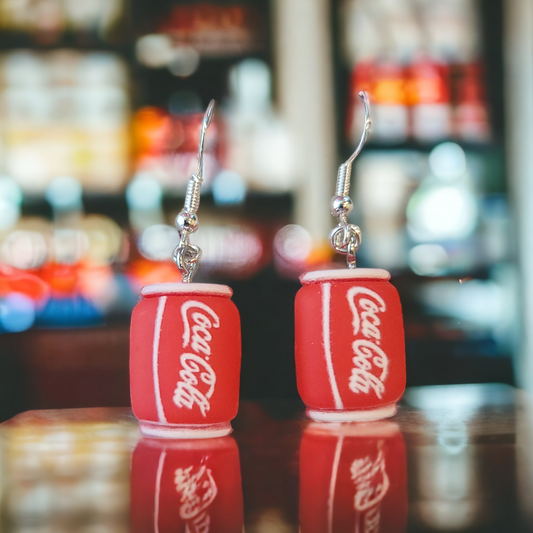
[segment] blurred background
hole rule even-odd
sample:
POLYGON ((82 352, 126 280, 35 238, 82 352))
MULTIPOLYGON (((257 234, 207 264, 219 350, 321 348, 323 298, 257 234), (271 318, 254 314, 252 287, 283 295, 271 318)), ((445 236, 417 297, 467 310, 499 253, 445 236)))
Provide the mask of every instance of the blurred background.
POLYGON ((403 301, 409 385, 484 382, 530 385, 528 317, 533 317, 533 293, 524 274, 533 266, 526 229, 533 224, 531 180, 533 125, 533 20, 527 0, 279 0, 0 0, 0 420, 27 409, 128 405, 129 318, 143 285, 181 280, 171 255, 179 237, 172 223, 182 207, 186 182, 195 168, 200 124, 209 99, 217 99, 217 114, 208 132, 199 230, 191 240, 204 250, 196 281, 230 284, 242 318, 243 354, 241 389, 242 398, 297 398, 293 350, 293 304, 301 273, 345 258, 334 257, 326 237, 335 223, 329 212, 338 165, 349 157, 361 136, 362 107, 356 96, 361 89, 370 93, 372 125, 370 141, 354 167, 351 195, 356 205, 350 219, 362 227, 363 239, 357 266, 388 268, 403 301))

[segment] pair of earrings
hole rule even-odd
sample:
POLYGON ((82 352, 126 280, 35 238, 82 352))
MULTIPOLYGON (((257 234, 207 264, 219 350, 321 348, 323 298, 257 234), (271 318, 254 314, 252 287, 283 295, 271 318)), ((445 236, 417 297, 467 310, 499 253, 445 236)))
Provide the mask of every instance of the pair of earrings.
MULTIPOLYGON (((211 101, 204 116, 201 130, 197 172, 189 179, 184 208, 175 220, 181 239, 173 256, 183 277, 183 283, 169 283, 146 286, 141 291, 143 298, 133 311, 130 338, 130 380, 132 407, 145 437, 202 438, 225 436, 231 432, 231 420, 237 415, 241 356, 240 317, 231 299, 232 290, 226 285, 191 283, 202 251, 189 242, 190 234, 196 231, 198 224, 197 213, 203 176, 203 150, 206 132, 213 115, 215 101, 211 101)), ((361 242, 361 233, 358 227, 348 223, 347 218, 353 206, 349 194, 352 163, 363 148, 371 125, 367 95, 361 91, 360 97, 365 108, 365 125, 360 143, 353 155, 339 168, 336 191, 330 210, 340 223, 329 235, 334 251, 346 255, 348 268, 310 272, 299 277, 303 285, 297 295, 295 305, 295 353, 298 390, 307 408, 307 415, 314 420, 339 422, 373 420, 393 416, 405 386, 405 362, 402 312, 398 293, 388 281, 391 275, 383 269, 355 269, 355 253, 361 242)))

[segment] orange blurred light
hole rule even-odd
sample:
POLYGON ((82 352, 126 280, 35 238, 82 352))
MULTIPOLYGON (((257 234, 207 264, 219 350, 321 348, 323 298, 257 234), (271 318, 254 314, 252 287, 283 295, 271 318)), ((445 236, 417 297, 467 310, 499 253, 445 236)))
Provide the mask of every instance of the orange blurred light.
POLYGON ((40 269, 39 274, 44 281, 51 289, 53 295, 58 296, 62 296, 74 294, 76 292, 78 279, 78 275, 77 271, 79 267, 75 265, 60 264, 54 263, 48 263, 40 269))
MULTIPOLYGON (((150 155, 157 155, 163 152, 173 129, 170 118, 164 110, 154 107, 146 107, 140 109, 135 115, 133 121, 134 144, 137 158, 141 158, 150 155)), ((176 131, 172 132, 176 135, 176 131)))
POLYGON ((143 286, 158 283, 173 283, 182 281, 182 277, 178 269, 175 264, 169 261, 165 262, 150 261, 145 259, 140 259, 130 263, 128 270, 128 274, 134 288, 139 291, 143 286))
POLYGON ((21 293, 37 301, 43 300, 50 293, 50 289, 47 283, 36 276, 25 271, 17 269, 5 264, 0 264, 0 298, 4 297, 13 292, 21 293))

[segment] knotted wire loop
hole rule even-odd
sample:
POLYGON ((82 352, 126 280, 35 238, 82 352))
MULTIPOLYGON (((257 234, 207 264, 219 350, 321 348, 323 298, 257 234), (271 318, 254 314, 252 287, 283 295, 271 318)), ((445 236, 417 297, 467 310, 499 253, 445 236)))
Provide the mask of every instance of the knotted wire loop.
POLYGON ((356 261, 355 254, 362 241, 361 229, 357 226, 352 224, 347 224, 344 219, 339 225, 331 231, 329 237, 332 248, 338 253, 346 255, 347 265, 349 269, 356 268, 356 261))
POLYGON ((202 253, 201 249, 197 246, 190 244, 188 234, 184 233, 180 235, 180 242, 173 252, 173 258, 183 278, 183 283, 190 283, 199 265, 199 261, 201 257, 202 253))

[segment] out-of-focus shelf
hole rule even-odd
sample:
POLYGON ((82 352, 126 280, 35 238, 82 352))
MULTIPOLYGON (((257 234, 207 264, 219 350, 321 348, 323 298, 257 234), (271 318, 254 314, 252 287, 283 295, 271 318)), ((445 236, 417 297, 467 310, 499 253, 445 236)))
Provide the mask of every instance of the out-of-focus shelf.
MULTIPOLYGON (((437 145, 447 142, 452 142, 457 144, 463 148, 466 152, 470 152, 485 153, 497 151, 503 152, 503 142, 496 140, 484 143, 467 142, 453 138, 444 138, 439 140, 424 142, 413 140, 404 141, 396 143, 379 142, 370 140, 365 146, 365 151, 408 151, 429 152, 434 149, 437 145)), ((350 147, 346 145, 345 152, 351 154, 355 148, 350 147)))
MULTIPOLYGON (((64 39, 51 43, 40 43, 31 38, 25 39, 11 39, 4 36, 0 36, 0 53, 11 52, 19 50, 29 50, 33 52, 48 52, 68 49, 83 52, 108 52, 120 55, 129 60, 134 60, 134 43, 120 44, 113 44, 94 41, 89 38, 85 41, 81 38, 72 38, 64 39)), ((229 54, 213 54, 201 56, 201 62, 206 66, 217 64, 226 64, 230 65, 237 61, 249 58, 260 59, 267 62, 270 61, 270 54, 264 49, 246 50, 229 54)), ((159 69, 149 68, 139 64, 138 67, 152 74, 159 69)), ((173 76, 169 72, 168 76, 173 76)))
POLYGON ((1 30, 0 35, 0 52, 4 52, 15 51, 21 49, 25 49, 33 51, 50 51, 68 48, 83 51, 106 51, 124 55, 128 55, 132 53, 134 44, 127 41, 120 43, 111 43, 102 41, 92 32, 82 33, 64 32, 58 39, 47 41, 40 41, 35 34, 5 30, 1 30))
MULTIPOLYGON (((202 207, 215 208, 222 213, 232 211, 238 214, 251 217, 278 217, 289 216, 293 209, 294 198, 292 192, 278 193, 272 193, 253 191, 249 191, 243 203, 217 205, 211 192, 202 192, 202 207)), ((104 214, 116 220, 127 220, 128 214, 128 206, 124 192, 111 193, 107 194, 89 192, 83 194, 83 204, 86 212, 104 214)), ((51 219, 52 213, 51 206, 42 195, 33 195, 25 194, 22 206, 22 214, 26 216, 43 216, 51 219)), ((168 211, 178 211, 182 208, 185 196, 184 191, 174 193, 166 192, 163 198, 163 210, 168 211)))
POLYGON ((426 283, 445 281, 453 281, 461 283, 472 280, 485 280, 490 279, 490 268, 495 265, 492 262, 490 265, 482 266, 478 266, 469 270, 467 269, 460 271, 459 270, 445 274, 436 276, 418 275, 408 268, 406 268, 400 271, 392 271, 393 277, 393 282, 396 281, 403 283, 415 283, 428 282, 426 283))

